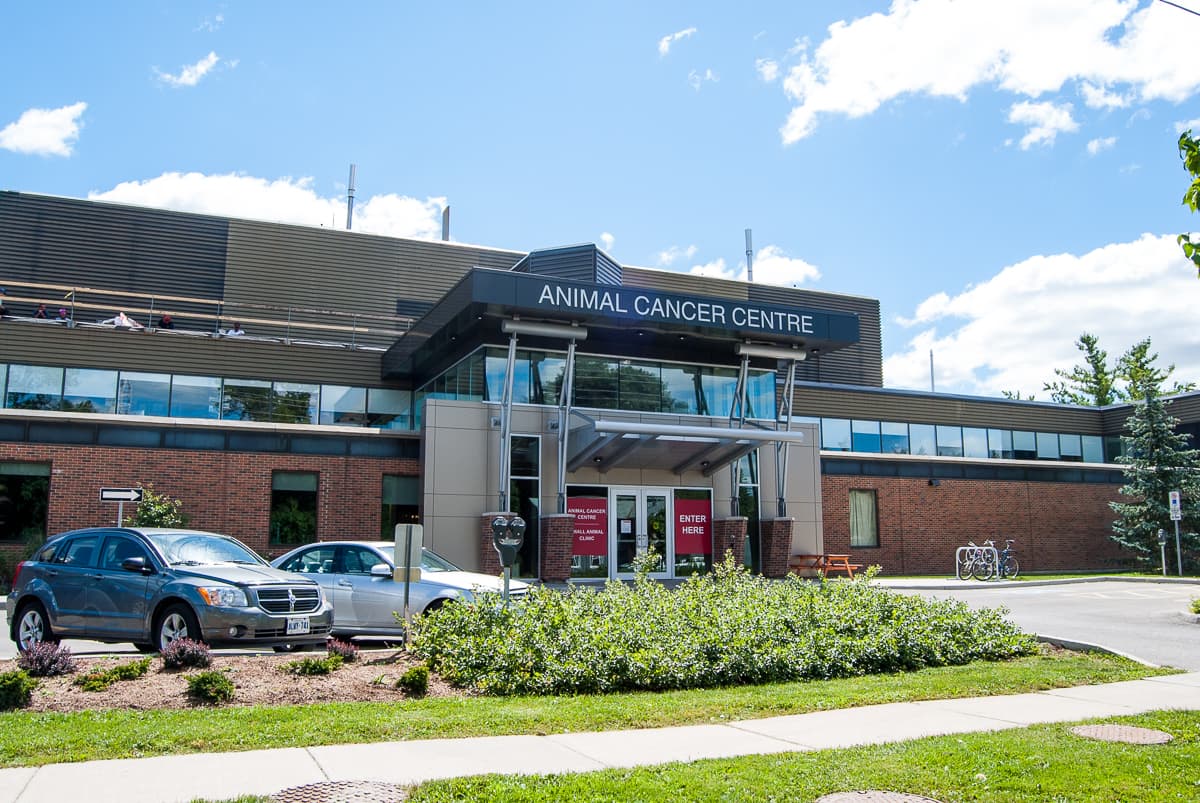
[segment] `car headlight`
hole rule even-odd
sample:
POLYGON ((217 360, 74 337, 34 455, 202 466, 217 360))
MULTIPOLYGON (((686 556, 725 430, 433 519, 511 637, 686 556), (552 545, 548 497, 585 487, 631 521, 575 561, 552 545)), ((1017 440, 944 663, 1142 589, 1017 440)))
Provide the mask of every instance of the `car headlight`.
POLYGON ((208 605, 218 607, 248 607, 247 595, 241 589, 225 586, 198 588, 198 592, 208 605))

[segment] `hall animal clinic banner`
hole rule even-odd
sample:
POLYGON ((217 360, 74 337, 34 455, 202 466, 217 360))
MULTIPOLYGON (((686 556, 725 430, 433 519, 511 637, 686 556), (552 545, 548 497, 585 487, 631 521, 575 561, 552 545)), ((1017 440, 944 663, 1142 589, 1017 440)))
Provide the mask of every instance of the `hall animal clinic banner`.
POLYGON ((573 554, 577 556, 606 556, 608 549, 608 499, 601 497, 572 497, 568 499, 567 511, 575 515, 574 544, 573 554))

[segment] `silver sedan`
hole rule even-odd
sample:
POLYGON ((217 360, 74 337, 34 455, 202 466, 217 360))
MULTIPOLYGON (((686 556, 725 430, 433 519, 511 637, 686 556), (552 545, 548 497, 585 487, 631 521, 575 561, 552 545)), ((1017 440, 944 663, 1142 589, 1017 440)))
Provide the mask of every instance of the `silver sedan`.
MULTIPOLYGON (((389 541, 330 541, 304 545, 274 559, 270 565, 289 571, 301 573, 319 583, 333 604, 333 635, 343 638, 363 636, 403 638, 403 622, 395 615, 403 610, 405 584, 394 580, 394 543, 389 541)), ((498 577, 462 570, 430 550, 422 550, 421 581, 409 584, 409 609, 411 613, 429 613, 449 601, 472 601, 476 591, 501 591, 503 582, 498 577)), ((510 595, 521 596, 528 592, 528 584, 512 580, 510 587, 510 595)))

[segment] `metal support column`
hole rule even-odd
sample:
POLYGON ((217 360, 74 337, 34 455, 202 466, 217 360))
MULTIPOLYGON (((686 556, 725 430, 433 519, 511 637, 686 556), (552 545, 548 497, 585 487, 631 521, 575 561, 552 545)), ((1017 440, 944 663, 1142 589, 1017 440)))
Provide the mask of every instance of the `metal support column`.
MULTIPOLYGON (((735 393, 735 397, 731 407, 729 423, 731 427, 743 428, 746 417, 746 404, 749 356, 742 356, 735 393)), ((740 516, 739 489, 739 459, 730 464, 731 477, 730 484, 730 516, 740 516)))
MULTIPOLYGON (((787 440, 780 440, 775 443, 775 458, 777 505, 777 517, 782 518, 787 517, 786 506, 787 478, 789 453, 787 440)), ((794 392, 794 382, 798 360, 789 360, 786 376, 786 391, 783 397, 783 407, 776 421, 776 430, 780 430, 780 418, 782 418, 783 432, 791 432, 791 426, 794 392)))
POLYGON ((568 431, 573 393, 573 386, 576 340, 572 338, 569 343, 559 402, 558 419, 557 507, 558 514, 565 514, 567 510, 566 477, 567 472, 566 467, 568 455, 568 431))
POLYGON ((511 471, 511 428, 512 406, 517 340, 515 332, 510 337, 505 378, 501 404, 499 464, 499 512, 509 512, 509 495, 511 471))

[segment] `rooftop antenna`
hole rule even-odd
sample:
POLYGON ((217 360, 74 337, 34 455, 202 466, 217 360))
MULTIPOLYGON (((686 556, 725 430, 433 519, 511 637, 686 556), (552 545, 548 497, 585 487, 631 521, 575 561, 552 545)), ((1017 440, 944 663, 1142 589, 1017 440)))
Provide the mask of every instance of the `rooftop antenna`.
POLYGON ((753 267, 752 230, 748 227, 745 231, 747 274, 747 281, 753 283, 753 267))
POLYGON ((356 169, 356 165, 352 163, 350 166, 347 199, 346 230, 352 229, 352 223, 354 204, 356 169))
POLYGON ((443 211, 442 220, 442 235, 441 239, 444 241, 449 241, 450 237, 450 207, 446 206, 443 211))
POLYGON ((935 392, 934 375, 934 359, 933 350, 931 349, 929 353, 930 365, 930 384, 931 392, 935 392))

